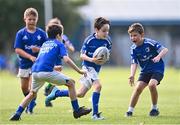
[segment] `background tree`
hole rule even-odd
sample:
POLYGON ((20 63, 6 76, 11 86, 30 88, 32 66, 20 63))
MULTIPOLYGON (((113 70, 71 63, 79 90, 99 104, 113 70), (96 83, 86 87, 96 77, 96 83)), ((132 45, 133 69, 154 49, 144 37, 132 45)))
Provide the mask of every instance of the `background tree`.
MULTIPOLYGON (((25 9, 29 7, 33 7, 37 9, 39 14, 39 17, 38 26, 44 29, 45 24, 44 19, 44 0, 0 0, 0 9, 1 7, 0 16, 0 54, 10 55, 14 50, 13 47, 16 32, 25 25, 23 19, 23 14, 25 9)), ((65 33, 69 34, 73 34, 77 29, 82 20, 79 14, 77 13, 76 8, 79 6, 87 3, 87 0, 52 0, 53 2, 53 17, 57 17, 61 19, 63 24, 65 28, 65 33)))

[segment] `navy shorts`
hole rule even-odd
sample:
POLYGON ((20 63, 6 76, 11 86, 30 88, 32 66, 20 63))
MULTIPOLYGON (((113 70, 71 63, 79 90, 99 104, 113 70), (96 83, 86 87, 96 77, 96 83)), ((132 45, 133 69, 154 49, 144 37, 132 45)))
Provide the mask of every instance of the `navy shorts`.
POLYGON ((150 83, 148 82, 152 79, 156 79, 158 81, 158 85, 159 85, 161 80, 162 80, 164 75, 162 73, 154 72, 152 73, 140 73, 140 75, 138 79, 138 81, 142 81, 146 83, 150 83))

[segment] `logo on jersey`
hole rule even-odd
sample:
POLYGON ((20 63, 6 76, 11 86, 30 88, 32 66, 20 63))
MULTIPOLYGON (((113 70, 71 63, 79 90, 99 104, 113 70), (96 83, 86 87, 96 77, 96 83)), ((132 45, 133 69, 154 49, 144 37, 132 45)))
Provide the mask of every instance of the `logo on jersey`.
POLYGON ((148 47, 146 48, 145 49, 146 52, 150 52, 150 48, 148 47))
POLYGON ((40 53, 40 54, 45 53, 47 53, 55 47, 57 47, 57 44, 52 41, 50 41, 45 43, 44 43, 41 48, 40 53))
POLYGON ((38 34, 37 39, 40 40, 41 38, 40 34, 39 36, 38 34))
POLYGON ((21 39, 25 40, 29 39, 28 38, 26 35, 21 39))

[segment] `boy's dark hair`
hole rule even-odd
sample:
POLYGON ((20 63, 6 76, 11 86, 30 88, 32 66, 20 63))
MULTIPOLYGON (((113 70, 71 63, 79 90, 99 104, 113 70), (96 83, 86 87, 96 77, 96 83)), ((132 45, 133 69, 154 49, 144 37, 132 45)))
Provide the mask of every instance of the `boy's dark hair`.
POLYGON ((138 23, 134 23, 130 26, 129 27, 128 32, 129 34, 133 32, 136 32, 140 34, 144 33, 144 29, 142 25, 143 24, 138 23))
POLYGON ((102 28, 101 27, 105 24, 109 24, 110 26, 110 21, 102 17, 99 17, 95 19, 94 28, 97 28, 98 30, 102 28))
POLYGON ((54 24, 50 24, 49 26, 48 24, 46 31, 48 35, 49 38, 57 38, 55 37, 59 34, 61 36, 63 32, 63 28, 62 25, 54 24))

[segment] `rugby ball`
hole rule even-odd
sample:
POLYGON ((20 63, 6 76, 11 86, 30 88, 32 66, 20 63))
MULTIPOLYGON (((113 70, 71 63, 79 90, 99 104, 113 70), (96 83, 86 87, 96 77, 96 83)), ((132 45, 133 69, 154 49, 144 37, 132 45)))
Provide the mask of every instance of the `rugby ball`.
POLYGON ((102 63, 98 63, 98 65, 102 65, 108 61, 109 59, 110 54, 108 49, 107 48, 103 46, 104 47, 98 47, 93 54, 93 57, 98 58, 100 59, 100 57, 102 61, 100 62, 102 63))

